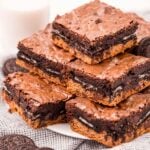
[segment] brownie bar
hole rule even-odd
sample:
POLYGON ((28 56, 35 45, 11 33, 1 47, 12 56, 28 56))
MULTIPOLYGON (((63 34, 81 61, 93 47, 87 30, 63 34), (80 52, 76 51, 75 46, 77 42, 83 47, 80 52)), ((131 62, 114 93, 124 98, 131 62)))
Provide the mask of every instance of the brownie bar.
MULTIPOLYGON (((27 64, 32 65, 32 70, 35 74, 36 71, 38 74, 42 74, 42 72, 46 72, 45 73, 44 77, 48 78, 47 76, 49 75, 50 80, 58 84, 62 84, 61 81, 62 76, 61 72, 63 72, 63 67, 66 63, 71 61, 74 60, 74 57, 70 54, 53 45, 51 37, 51 24, 48 24, 46 28, 43 30, 39 32, 32 35, 32 36, 25 39, 19 42, 18 47, 19 48, 18 57, 19 59, 24 61, 27 64)), ((21 66, 25 67, 26 68, 22 62, 21 66)), ((27 69, 29 69, 28 66, 27 69)))
POLYGON ((39 77, 39 76, 27 73, 15 73, 8 75, 4 82, 5 85, 3 89, 3 97, 5 101, 9 104, 11 110, 13 111, 17 111, 21 116, 30 126, 34 128, 38 128, 52 124, 62 122, 66 121, 65 120, 65 105, 66 101, 70 99, 72 95, 67 93, 62 87, 57 86, 53 84, 48 84, 44 78, 39 77))
POLYGON ((136 43, 136 39, 135 32, 137 29, 138 24, 127 14, 123 13, 122 11, 99 1, 100 0, 95 0, 76 9, 71 12, 66 14, 62 16, 57 16, 53 23, 53 29, 52 34, 53 42, 58 46, 66 50, 68 50, 72 53, 78 58, 89 64, 95 64, 100 62, 106 59, 114 56, 119 53, 123 53, 127 49, 133 47, 136 43))
POLYGON ((76 132, 77 132, 109 147, 112 147, 120 144, 126 142, 128 142, 141 135, 150 132, 150 94, 137 94, 132 96, 117 106, 112 108, 96 104, 85 98, 76 98, 66 103, 67 117, 72 129, 76 132))
POLYGON ((68 80, 67 85, 67 89, 69 92, 77 94, 78 96, 87 97, 91 99, 96 102, 109 106, 114 106, 131 95, 136 93, 149 86, 150 84, 150 59, 139 56, 136 56, 131 54, 125 53, 126 54, 119 55, 111 59, 105 61, 100 64, 92 65, 85 64, 85 63, 79 60, 76 60, 67 64, 67 71, 70 72, 70 77, 68 80))

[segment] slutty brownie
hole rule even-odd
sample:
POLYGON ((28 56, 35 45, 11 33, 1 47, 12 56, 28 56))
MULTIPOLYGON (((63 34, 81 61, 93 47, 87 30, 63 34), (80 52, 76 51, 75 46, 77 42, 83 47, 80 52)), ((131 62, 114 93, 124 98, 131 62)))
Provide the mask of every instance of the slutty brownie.
POLYGON ((19 42, 18 47, 19 48, 17 64, 25 68, 30 71, 38 74, 50 81, 54 82, 58 84, 62 84, 61 81, 63 69, 63 66, 68 62, 69 62, 75 58, 70 54, 67 52, 62 51, 61 49, 53 45, 51 37, 51 24, 48 24, 46 28, 43 30, 37 33, 36 33, 29 37, 19 42))
POLYGON ((3 99, 7 102, 10 107, 11 112, 12 111, 17 111, 20 115, 27 123, 29 125, 34 128, 37 128, 65 121, 65 102, 70 99, 72 95, 67 93, 62 87, 57 86, 53 84, 48 84, 45 79, 33 74, 18 72, 20 73, 15 73, 8 75, 4 82, 4 86, 2 96, 3 94, 3 99))
POLYGON ((120 10, 99 1, 99 0, 95 0, 78 8, 69 13, 62 16, 57 16, 53 23, 53 29, 52 34, 53 42, 58 46, 64 49, 69 51, 73 54, 78 58, 89 64, 96 64, 106 59, 114 56, 120 53, 122 53, 126 50, 132 47, 136 44, 136 39, 135 32, 137 29, 138 24, 127 14, 124 13, 120 10))
POLYGON ((114 106, 125 99, 134 94, 137 93, 150 85, 150 59, 141 56, 137 56, 127 53, 116 56, 116 57, 106 60, 99 64, 91 65, 85 63, 79 60, 76 60, 67 64, 67 71, 70 72, 70 77, 67 82, 67 89, 69 92, 77 94, 78 96, 85 97, 89 98, 94 101, 108 106, 114 106))
POLYGON ((67 116, 69 123, 71 127, 74 131, 79 133, 90 138, 91 139, 103 144, 109 147, 112 147, 120 144, 126 142, 128 142, 141 135, 150 132, 150 94, 135 94, 123 102, 122 102, 115 107, 108 107, 100 105, 90 101, 85 98, 78 98, 71 100, 66 103, 67 116))

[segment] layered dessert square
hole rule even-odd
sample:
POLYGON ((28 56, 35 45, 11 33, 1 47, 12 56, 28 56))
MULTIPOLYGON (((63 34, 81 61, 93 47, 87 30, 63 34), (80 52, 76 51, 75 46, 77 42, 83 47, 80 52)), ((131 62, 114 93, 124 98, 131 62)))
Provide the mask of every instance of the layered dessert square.
POLYGON ((65 122, 65 104, 67 100, 71 99, 72 95, 67 93, 62 87, 57 86, 53 84, 48 84, 45 79, 33 74, 25 73, 17 72, 19 73, 15 73, 11 74, 5 79, 4 84, 3 93, 2 91, 3 98, 7 103, 9 105, 11 112, 15 111, 19 113, 22 118, 27 122, 27 124, 34 128, 38 128, 57 123, 64 122, 65 122))
POLYGON ((76 56, 76 57, 89 64, 96 64, 106 59, 114 56, 120 53, 122 53, 126 50, 132 47, 136 44, 136 39, 135 32, 137 29, 138 24, 128 14, 124 13, 120 10, 99 1, 99 0, 95 0, 78 8, 62 16, 57 16, 53 23, 53 29, 52 34, 53 42, 58 46, 64 49, 69 51, 76 56))
POLYGON ((128 142, 141 135, 150 132, 150 94, 135 94, 126 100, 115 107, 108 107, 104 106, 94 103, 89 100, 85 98, 79 98, 79 97, 71 100, 66 103, 67 116, 69 123, 71 127, 74 131, 79 133, 106 146, 111 147, 118 145, 125 142, 128 142))
POLYGON ((79 96, 89 98, 94 101, 108 106, 114 106, 116 105, 125 99, 134 94, 137 93, 150 85, 150 59, 141 56, 137 56, 127 53, 116 56, 116 57, 106 60, 99 64, 91 65, 85 63, 80 60, 75 60, 67 64, 67 68, 70 76, 66 83, 67 83, 67 90, 72 93, 74 93, 79 96))
POLYGON ((59 84, 64 84, 62 83, 61 83, 63 68, 64 65, 73 60, 74 60, 74 57, 69 53, 64 51, 57 47, 53 45, 51 35, 51 24, 48 24, 46 28, 43 30, 37 33, 36 33, 29 37, 19 42, 18 46, 19 50, 18 55, 18 59, 17 64, 31 71, 44 77, 51 82, 51 81, 56 83, 59 84))

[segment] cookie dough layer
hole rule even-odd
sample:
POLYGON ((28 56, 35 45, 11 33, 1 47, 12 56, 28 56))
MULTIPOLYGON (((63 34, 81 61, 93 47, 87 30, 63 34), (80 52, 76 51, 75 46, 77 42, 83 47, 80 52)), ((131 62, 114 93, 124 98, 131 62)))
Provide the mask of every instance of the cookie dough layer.
POLYGON ((41 120, 39 119, 33 120, 27 117, 25 111, 8 96, 7 92, 3 91, 2 95, 3 97, 3 98, 9 106, 11 112, 17 112, 28 125, 33 128, 36 129, 43 127, 47 127, 46 126, 55 124, 60 123, 65 123, 66 121, 66 116, 67 115, 63 114, 57 117, 59 118, 52 120, 41 120))
POLYGON ((63 48, 65 50, 70 52, 71 54, 80 59, 86 63, 91 64, 97 64, 102 61, 108 58, 114 57, 115 56, 120 53, 124 53, 124 51, 131 48, 135 45, 136 45, 136 38, 123 43, 122 44, 118 44, 104 51, 99 55, 92 57, 89 56, 79 51, 75 48, 72 47, 67 44, 68 43, 64 41, 61 37, 54 35, 53 38, 53 43, 59 47, 63 48))

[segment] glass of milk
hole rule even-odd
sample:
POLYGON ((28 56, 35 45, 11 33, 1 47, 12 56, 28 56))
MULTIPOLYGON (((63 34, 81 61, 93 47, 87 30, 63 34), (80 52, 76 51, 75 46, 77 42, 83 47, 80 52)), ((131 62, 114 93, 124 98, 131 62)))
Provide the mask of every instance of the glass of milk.
POLYGON ((44 28, 49 21, 49 0, 0 0, 0 44, 1 46, 0 51, 0 55, 15 54, 17 51, 17 45, 19 40, 21 40, 26 37, 39 30, 44 28))

